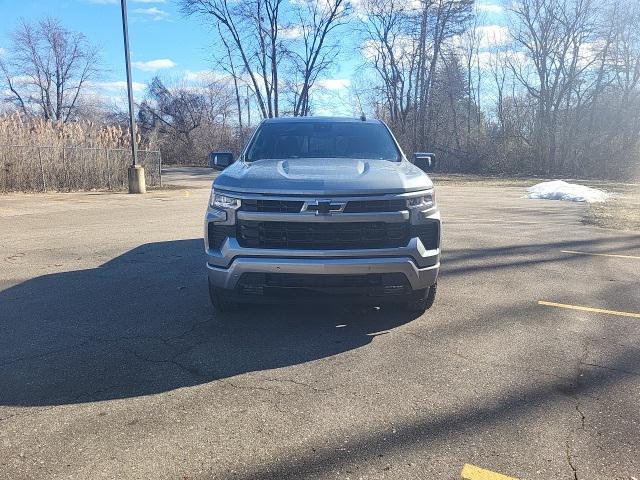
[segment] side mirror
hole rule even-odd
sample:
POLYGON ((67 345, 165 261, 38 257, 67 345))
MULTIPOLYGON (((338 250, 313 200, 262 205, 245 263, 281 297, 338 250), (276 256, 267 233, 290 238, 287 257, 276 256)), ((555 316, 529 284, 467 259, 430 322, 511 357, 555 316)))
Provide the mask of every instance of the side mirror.
POLYGON ((214 169, 219 170, 223 170, 234 162, 234 158, 232 152, 211 152, 209 155, 209 166, 214 169))
POLYGON ((436 157, 434 153, 416 152, 413 156, 413 163, 424 171, 426 172, 430 172, 434 170, 436 165, 436 157))

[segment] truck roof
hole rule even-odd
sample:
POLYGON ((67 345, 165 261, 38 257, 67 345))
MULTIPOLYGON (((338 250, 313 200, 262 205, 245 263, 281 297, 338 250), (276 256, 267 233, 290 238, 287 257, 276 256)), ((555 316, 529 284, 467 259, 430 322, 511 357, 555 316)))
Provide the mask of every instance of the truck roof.
POLYGON ((310 116, 302 117, 286 117, 268 118, 262 121, 265 123, 280 123, 287 122, 285 123, 298 122, 326 122, 330 123, 341 122, 355 122, 374 123, 378 124, 382 122, 376 119, 370 119, 362 120, 361 118, 351 117, 342 117, 320 116, 310 116))

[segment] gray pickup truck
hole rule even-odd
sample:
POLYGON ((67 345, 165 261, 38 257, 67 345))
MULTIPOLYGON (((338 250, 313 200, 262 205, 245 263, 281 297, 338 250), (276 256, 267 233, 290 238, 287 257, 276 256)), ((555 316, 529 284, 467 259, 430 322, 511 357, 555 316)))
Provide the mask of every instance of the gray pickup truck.
POLYGON ((210 165, 223 172, 214 180, 205 220, 204 236, 210 295, 213 306, 222 312, 243 303, 279 300, 306 301, 344 300, 379 305, 398 302, 411 311, 421 313, 432 305, 435 297, 440 255, 440 217, 431 180, 423 171, 432 169, 436 158, 431 154, 417 152, 409 162, 386 125, 382 121, 346 118, 297 117, 263 120, 236 161, 230 152, 211 152, 210 165))

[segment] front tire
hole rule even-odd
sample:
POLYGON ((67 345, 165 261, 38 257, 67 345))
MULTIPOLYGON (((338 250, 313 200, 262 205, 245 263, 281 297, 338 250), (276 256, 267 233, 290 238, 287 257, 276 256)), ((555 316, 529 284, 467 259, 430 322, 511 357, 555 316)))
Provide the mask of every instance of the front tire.
POLYGON ((208 281, 210 301, 215 310, 221 313, 226 312, 237 310, 239 306, 237 302, 229 301, 226 297, 225 299, 224 290, 219 288, 212 285, 210 279, 208 281))
POLYGON ((435 300, 437 288, 437 283, 436 283, 422 292, 415 298, 410 300, 406 305, 406 310, 413 313, 417 313, 422 314, 432 306, 435 300))

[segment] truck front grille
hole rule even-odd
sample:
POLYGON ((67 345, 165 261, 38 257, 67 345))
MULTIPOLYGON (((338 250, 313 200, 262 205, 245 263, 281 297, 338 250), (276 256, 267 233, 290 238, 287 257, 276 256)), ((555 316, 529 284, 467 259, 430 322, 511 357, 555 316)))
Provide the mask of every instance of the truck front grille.
MULTIPOLYGON (((300 213, 305 201, 291 200, 273 200, 251 199, 243 199, 240 211, 259 212, 290 213, 300 213)), ((389 200, 356 200, 348 201, 343 213, 364 213, 391 212, 402 211, 407 209, 406 199, 391 199, 389 200)))
POLYGON ((222 225, 217 224, 213 222, 209 222, 207 227, 208 231, 208 236, 209 249, 214 250, 220 250, 226 238, 235 235, 235 230, 234 226, 222 225))
POLYGON ((440 224, 436 221, 432 221, 421 225, 417 225, 412 228, 412 237, 418 237, 425 248, 429 250, 438 248, 440 241, 440 224))
POLYGON ((406 276, 401 273, 397 273, 350 275, 300 274, 271 273, 243 273, 238 282, 238 288, 241 293, 251 295, 280 295, 292 298, 303 298, 306 292, 312 294, 317 300, 317 292, 346 295, 391 296, 404 294, 411 291, 411 286, 406 276))
POLYGON ((409 227, 408 223, 356 222, 323 223, 317 222, 288 222, 248 221, 244 220, 237 223, 237 238, 240 246, 247 248, 284 249, 318 249, 322 250, 335 249, 358 249, 397 248, 407 245, 409 238, 409 227))
POLYGON ((262 212, 291 213, 299 213, 303 206, 304 202, 302 201, 274 200, 244 199, 241 206, 241 211, 262 212))
POLYGON ((364 213, 387 212, 393 212, 405 210, 407 209, 407 204, 405 199, 394 199, 392 200, 373 200, 349 201, 344 209, 344 213, 364 213))

